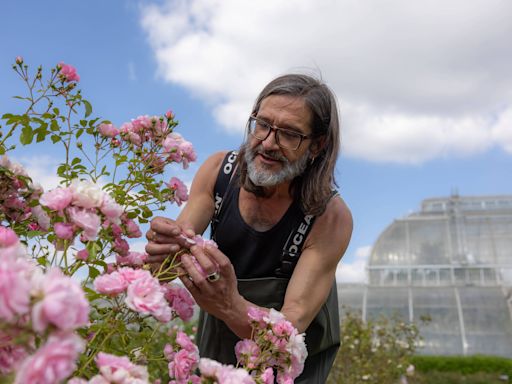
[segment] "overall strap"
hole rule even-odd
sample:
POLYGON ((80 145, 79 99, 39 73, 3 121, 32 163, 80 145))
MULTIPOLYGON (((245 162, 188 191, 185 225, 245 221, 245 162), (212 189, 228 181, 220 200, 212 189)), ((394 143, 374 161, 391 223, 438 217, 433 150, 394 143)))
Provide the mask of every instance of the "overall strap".
POLYGON ((215 234, 215 230, 219 220, 219 214, 221 210, 223 199, 229 184, 236 168, 236 161, 238 154, 237 150, 228 152, 223 160, 221 167, 218 174, 214 188, 214 213, 213 217, 211 221, 211 233, 210 237, 213 239, 215 234))
POLYGON ((277 277, 291 277, 302 251, 303 244, 311 229, 316 218, 314 215, 304 215, 304 216, 298 225, 291 231, 283 248, 281 258, 281 265, 276 269, 275 273, 277 277))
MULTIPOLYGON (((304 242, 310 232, 316 218, 314 215, 305 215, 299 224, 299 225, 294 228, 288 237, 282 252, 281 261, 281 265, 275 271, 277 277, 291 277, 295 267, 302 252, 304 242)), ((332 190, 330 199, 331 199, 339 194, 336 190, 332 190)))

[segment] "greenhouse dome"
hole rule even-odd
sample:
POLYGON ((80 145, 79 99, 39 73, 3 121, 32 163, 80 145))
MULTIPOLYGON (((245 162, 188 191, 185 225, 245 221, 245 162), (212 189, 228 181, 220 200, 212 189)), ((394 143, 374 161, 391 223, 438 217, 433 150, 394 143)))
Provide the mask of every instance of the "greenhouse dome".
POLYGON ((512 196, 494 196, 464 197, 454 195, 444 198, 433 198, 424 200, 420 211, 396 220, 384 230, 372 248, 367 268, 368 285, 340 284, 338 290, 343 315, 344 307, 362 311, 363 318, 367 319, 382 315, 396 315, 418 324, 423 338, 418 352, 425 354, 451 355, 485 354, 512 357, 512 196), (430 318, 429 322, 422 325, 422 318, 430 318))

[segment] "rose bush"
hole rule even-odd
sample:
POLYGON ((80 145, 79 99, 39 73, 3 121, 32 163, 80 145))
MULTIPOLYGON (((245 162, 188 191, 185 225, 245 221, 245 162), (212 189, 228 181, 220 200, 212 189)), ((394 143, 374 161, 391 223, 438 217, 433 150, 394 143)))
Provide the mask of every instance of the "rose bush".
MULTIPOLYGON (((301 373, 306 355, 303 338, 279 312, 251 309, 249 315, 254 330, 252 339, 241 341, 236 350, 239 366, 226 366, 208 359, 201 359, 192 337, 183 330, 191 328, 184 323, 193 317, 194 300, 180 284, 174 283, 183 250, 169 257, 158 269, 152 270, 144 264, 148 255, 130 249, 130 239, 142 237, 141 225, 147 223, 155 210, 163 210, 170 201, 180 205, 188 200, 187 187, 178 177, 163 180, 168 164, 179 164, 185 169, 197 158, 192 144, 175 131, 178 122, 171 110, 162 116, 140 116, 117 127, 110 121, 91 118, 92 107, 77 87, 80 77, 74 67, 65 63, 56 64, 45 81, 41 66, 32 76, 22 57, 17 57, 13 68, 26 85, 28 96, 16 98, 27 103, 26 109, 20 114, 7 113, 2 116, 3 126, 0 131, 0 292, 0 376, 5 382, 24 383, 117 383, 272 383, 277 372, 277 382, 288 383, 301 373), (59 186, 47 191, 29 177, 24 168, 6 156, 16 148, 16 137, 22 145, 50 141, 61 148, 65 160, 58 166, 59 186)), ((190 242, 200 244, 209 242, 196 235, 190 242)))

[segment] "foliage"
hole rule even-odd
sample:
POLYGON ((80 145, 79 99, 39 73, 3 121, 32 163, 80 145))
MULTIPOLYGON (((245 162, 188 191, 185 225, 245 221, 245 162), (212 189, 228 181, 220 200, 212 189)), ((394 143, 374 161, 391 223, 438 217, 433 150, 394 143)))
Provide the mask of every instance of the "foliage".
POLYGON ((419 335, 417 327, 413 324, 402 321, 397 318, 382 317, 364 322, 360 314, 353 312, 346 312, 341 324, 341 345, 327 382, 331 384, 339 383, 350 384, 370 383, 375 384, 396 384, 402 375, 411 374, 414 369, 411 365, 411 358, 415 351, 419 335))

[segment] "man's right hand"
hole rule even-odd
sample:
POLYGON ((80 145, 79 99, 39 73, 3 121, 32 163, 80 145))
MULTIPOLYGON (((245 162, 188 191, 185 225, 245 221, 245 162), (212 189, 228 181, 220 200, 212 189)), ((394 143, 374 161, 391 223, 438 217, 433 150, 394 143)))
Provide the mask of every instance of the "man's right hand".
POLYGON ((147 231, 146 236, 148 243, 145 248, 145 249, 149 256, 147 262, 149 264, 161 264, 169 255, 174 253, 185 247, 189 248, 191 244, 187 241, 187 237, 193 237, 195 234, 193 230, 189 226, 181 224, 173 220, 162 217, 155 217, 150 224, 150 230, 147 231))

